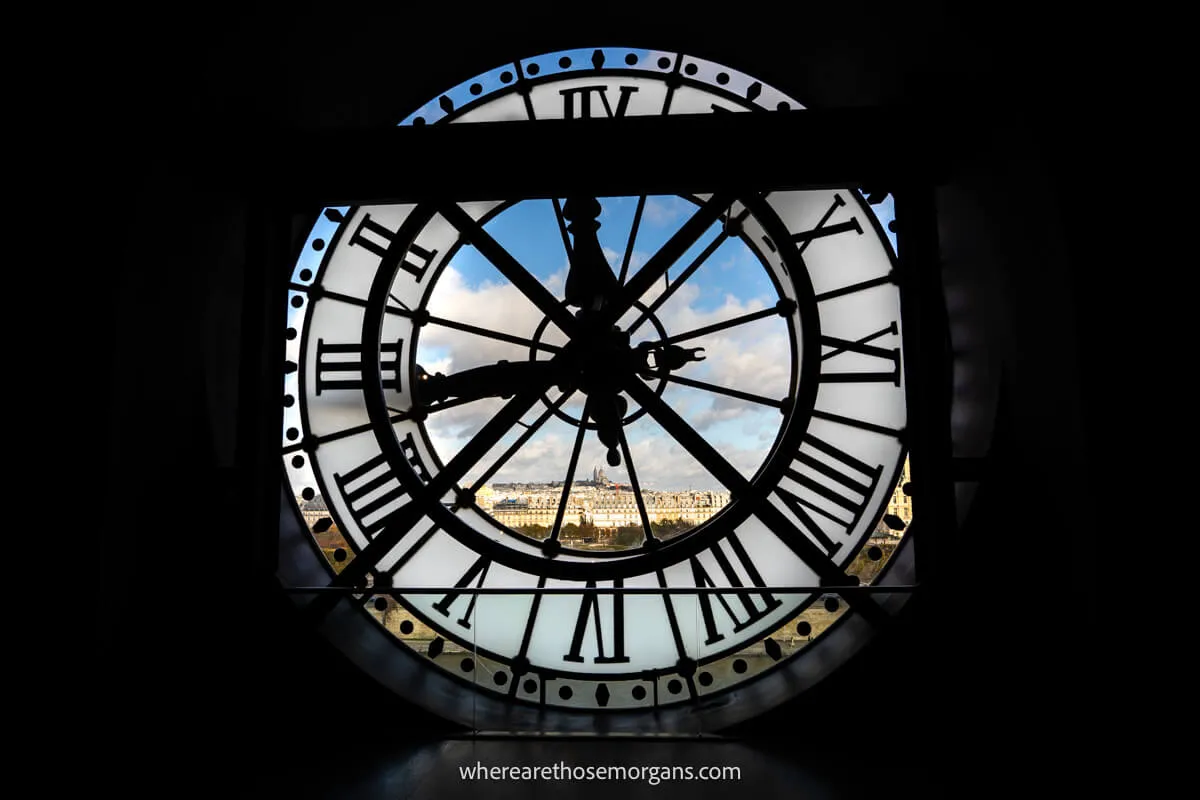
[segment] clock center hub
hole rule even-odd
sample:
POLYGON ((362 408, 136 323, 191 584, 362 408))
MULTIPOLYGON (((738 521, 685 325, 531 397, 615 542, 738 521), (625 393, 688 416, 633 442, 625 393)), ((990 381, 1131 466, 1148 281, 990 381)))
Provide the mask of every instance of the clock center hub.
POLYGON ((575 363, 579 388, 589 396, 619 393, 627 380, 638 370, 634 350, 630 345, 630 338, 628 333, 614 327, 607 331, 599 331, 585 337, 575 363))

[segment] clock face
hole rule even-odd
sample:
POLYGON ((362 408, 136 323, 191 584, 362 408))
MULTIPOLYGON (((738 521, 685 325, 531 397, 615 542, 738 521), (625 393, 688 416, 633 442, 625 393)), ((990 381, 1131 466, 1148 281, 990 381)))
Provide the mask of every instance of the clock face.
MULTIPOLYGON (((352 587, 325 626, 334 641, 366 653, 376 676, 411 674, 414 664, 441 685, 451 682, 495 703, 574 712, 657 712, 748 687, 795 663, 850 617, 876 624, 891 612, 873 593, 838 594, 834 587, 881 579, 912 511, 904 493, 906 414, 901 317, 884 201, 878 214, 855 189, 599 198, 582 193, 565 198, 328 208, 316 220, 290 278, 282 453, 285 480, 284 573, 352 587)), ((507 64, 453 89, 410 115, 402 125, 801 109, 797 101, 735 70, 675 53, 605 48, 557 53, 507 64)))

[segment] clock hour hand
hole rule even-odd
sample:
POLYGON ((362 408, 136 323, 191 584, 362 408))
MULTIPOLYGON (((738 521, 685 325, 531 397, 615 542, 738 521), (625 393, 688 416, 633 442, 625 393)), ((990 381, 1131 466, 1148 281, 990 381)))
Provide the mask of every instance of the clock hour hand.
POLYGON ((562 372, 561 366, 549 361, 529 361, 510 363, 505 360, 496 364, 480 366, 449 375, 440 373, 430 374, 418 364, 414 395, 416 405, 427 406, 453 398, 472 400, 487 397, 511 397, 522 389, 535 385, 549 386, 557 382, 562 372))
POLYGON ((593 197, 573 197, 567 199, 562 213, 570 222, 566 229, 574 235, 574 242, 570 256, 571 263, 565 286, 566 300, 568 304, 592 311, 598 311, 609 298, 613 297, 619 286, 600 245, 596 233, 601 224, 596 219, 602 210, 599 202, 593 197))

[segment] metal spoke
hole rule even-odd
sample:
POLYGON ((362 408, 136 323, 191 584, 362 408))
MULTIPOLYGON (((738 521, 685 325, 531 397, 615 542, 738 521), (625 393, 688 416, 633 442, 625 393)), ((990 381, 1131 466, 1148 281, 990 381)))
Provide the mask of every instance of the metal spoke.
POLYGON ((388 406, 388 409, 398 416, 390 418, 392 422, 401 421, 406 421, 416 414, 430 414, 480 400, 485 398, 476 398, 466 397, 444 401, 438 404, 415 410, 402 411, 388 406))
POLYGON ((624 285, 628 272, 629 266, 641 219, 647 199, 647 195, 641 195, 637 205, 619 275, 619 283, 624 285))
MULTIPOLYGON (((287 455, 302 450, 310 448, 314 449, 323 444, 369 431, 374 427, 372 423, 365 424, 357 426, 314 438, 310 441, 302 441, 283 448, 280 454, 287 455)), ((390 417, 389 422, 394 423, 405 418, 408 412, 399 412, 396 416, 390 417)))
POLYGON ((537 349, 543 351, 553 353, 559 352, 562 347, 513 335, 440 317, 429 316, 428 323, 465 332, 499 341, 537 349))
POLYGON ((672 281, 668 281, 664 292, 655 299, 628 328, 628 332, 632 334, 674 294, 724 242, 727 236, 723 233, 717 235, 681 274, 672 281))
POLYGON ((576 320, 551 292, 492 237, 466 212, 456 204, 449 203, 439 206, 438 210, 488 261, 546 316, 568 335, 574 335, 577 327, 576 320))
MULTIPOLYGON (((392 514, 387 525, 331 582, 330 586, 354 586, 364 581, 368 573, 426 514, 429 504, 440 504, 440 498, 457 486, 459 482, 519 421, 537 402, 547 387, 531 386, 515 396, 429 481, 421 498, 416 498, 392 514)), ((306 613, 317 619, 329 612, 336 603, 336 596, 324 595, 311 602, 306 613)), ((562 358, 564 353, 551 360, 562 358)))
POLYGON ((473 483, 470 490, 473 495, 501 468, 574 393, 573 389, 565 393, 548 408, 532 423, 526 427, 526 429, 517 439, 497 460, 487 471, 473 483))
POLYGON ((698 209, 694 215, 669 239, 625 285, 623 293, 604 309, 605 316, 614 323, 629 310, 704 233, 737 198, 733 193, 719 193, 714 195, 698 209))
POLYGON ((557 542, 561 528, 578 460, 586 433, 586 427, 589 416, 586 407, 580 419, 577 435, 569 462, 568 470, 554 524, 548 541, 557 542))
MULTIPOLYGON (((496 340, 553 353, 560 351, 561 347, 477 326, 442 317, 431 315, 421 311, 413 311, 405 307, 397 308, 388 306, 383 309, 385 313, 409 319, 424 317, 424 324, 431 324, 458 330, 496 340)), ((321 297, 334 300, 363 308, 367 307, 367 301, 352 296, 321 289, 321 297)), ((292 288, 300 289, 307 288, 293 283, 292 288)), ((400 301, 389 294, 392 300, 400 304, 400 301)))
POLYGON ((904 436, 903 430, 875 424, 854 418, 847 417, 817 410, 812 411, 812 418, 841 424, 858 428, 867 431, 900 438, 904 436))
POLYGON ((626 466, 635 500, 643 526, 645 539, 643 546, 647 546, 649 543, 657 541, 653 535, 650 523, 641 492, 640 487, 623 427, 618 429, 619 443, 626 466))
MULTIPOLYGON (((628 332, 632 333, 638 328, 670 298, 707 260, 730 236, 728 222, 725 222, 720 232, 689 266, 673 281, 668 281, 665 291, 651 303, 647 309, 629 326, 628 332)), ((741 223, 749 214, 748 207, 734 218, 734 222, 741 223)))
POLYGON ((663 346, 680 342, 728 329, 781 314, 777 307, 773 307, 754 312, 748 313, 728 320, 670 336, 664 339, 650 343, 651 347, 663 346))
POLYGON ((557 197, 552 198, 552 203, 560 233, 563 241, 565 251, 568 259, 569 264, 572 257, 572 245, 568 233, 561 206, 557 197))
POLYGON ((775 399, 736 390, 705 382, 687 378, 665 371, 652 371, 643 374, 649 375, 675 383, 727 396, 776 408, 783 408, 787 401, 775 399))

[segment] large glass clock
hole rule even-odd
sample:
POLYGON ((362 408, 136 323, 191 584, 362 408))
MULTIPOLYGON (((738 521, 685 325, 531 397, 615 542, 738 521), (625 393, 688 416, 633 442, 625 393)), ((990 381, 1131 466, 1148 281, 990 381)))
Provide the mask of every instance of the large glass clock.
MULTIPOLYGON (((844 590, 862 583, 904 582, 912 566, 903 535, 912 507, 904 494, 906 403, 901 307, 889 234, 890 199, 848 189, 597 198, 581 186, 568 198, 327 208, 317 217, 290 278, 283 417, 282 579, 291 586, 332 587, 310 603, 325 633, 379 681, 442 714, 481 728, 584 728, 602 723, 637 730, 705 728, 734 723, 812 685, 855 651, 902 602, 902 595, 844 590)), ((677 53, 605 48, 555 53, 508 63, 450 90, 402 120, 408 125, 801 109, 799 102, 738 71, 677 53)))

